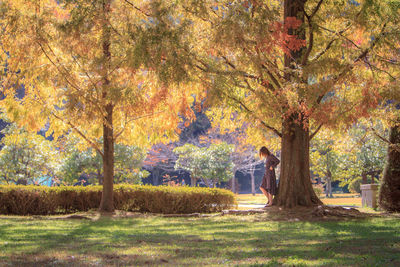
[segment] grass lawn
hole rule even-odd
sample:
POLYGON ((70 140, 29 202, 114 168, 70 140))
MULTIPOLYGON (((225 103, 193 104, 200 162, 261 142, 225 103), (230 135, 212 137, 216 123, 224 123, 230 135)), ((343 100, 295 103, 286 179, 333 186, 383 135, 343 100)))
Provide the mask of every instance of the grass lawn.
MULTIPOLYGON (((334 205, 351 206, 360 207, 361 205, 361 197, 357 194, 335 194, 334 193, 333 198, 326 198, 322 196, 320 198, 323 202, 324 204, 329 205, 334 205)), ((236 198, 239 204, 265 204, 266 202, 266 197, 262 194, 257 194, 254 196, 251 194, 237 194, 236 198)))
POLYGON ((400 219, 395 217, 373 218, 358 220, 314 222, 280 222, 268 220, 267 214, 259 214, 244 216, 219 216, 203 218, 165 218, 160 216, 140 215, 136 218, 102 219, 96 221, 82 220, 54 220, 50 217, 38 218, 0 216, 0 266, 133 266, 137 265, 202 266, 275 266, 279 265, 300 266, 400 266, 400 219))

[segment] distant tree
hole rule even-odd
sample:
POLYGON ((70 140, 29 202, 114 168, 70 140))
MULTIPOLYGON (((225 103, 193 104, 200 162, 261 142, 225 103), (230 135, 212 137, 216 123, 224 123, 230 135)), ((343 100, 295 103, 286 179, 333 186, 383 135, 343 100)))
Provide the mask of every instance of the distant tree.
POLYGON ((41 179, 38 179, 44 176, 55 178, 56 173, 58 173, 58 169, 61 162, 61 158, 59 152, 51 141, 47 140, 42 136, 38 134, 25 131, 23 128, 18 128, 15 124, 11 124, 1 132, 5 135, 1 141, 3 147, 0 151, 0 183, 7 184, 11 184, 20 183, 24 184, 31 183, 40 183, 41 179))
MULTIPOLYGON (((76 148, 73 141, 69 140, 69 144, 64 144, 64 159, 60 169, 60 177, 69 184, 78 182, 78 178, 82 175, 85 174, 92 184, 102 184, 103 180, 103 163, 101 155, 95 150, 90 148, 82 151, 76 148)), ((115 167, 114 182, 119 183, 141 184, 143 178, 146 178, 150 174, 145 170, 141 170, 146 155, 145 150, 136 146, 131 146, 119 144, 115 144, 114 150, 115 156, 115 167)))
POLYGON ((349 128, 341 131, 321 130, 311 142, 311 150, 310 154, 311 164, 311 170, 325 181, 326 189, 326 195, 330 197, 332 188, 331 181, 340 181, 341 186, 349 185, 352 191, 360 192, 359 185, 368 183, 368 176, 370 176, 370 182, 374 183, 374 178, 382 172, 386 153, 385 143, 374 134, 379 132, 379 136, 386 136, 386 131, 384 125, 378 120, 369 120, 363 119, 349 128))
MULTIPOLYGON (((251 176, 252 192, 255 193, 254 174, 255 167, 261 163, 261 161, 258 157, 257 152, 255 147, 247 141, 247 132, 248 124, 244 123, 240 124, 237 120, 238 126, 233 130, 224 128, 220 125, 213 123, 213 127, 208 130, 207 133, 201 136, 199 141, 201 145, 208 146, 213 143, 224 142, 233 146, 234 150, 231 155, 231 159, 234 165, 233 170, 234 176, 239 171, 245 174, 249 172, 251 176)), ((235 177, 233 177, 230 183, 232 192, 237 192, 237 188, 236 181, 235 177)))
POLYGON ((347 131, 347 133, 340 138, 340 144, 338 144, 338 151, 342 159, 342 185, 350 184, 355 179, 361 179, 361 184, 365 184, 370 182, 374 183, 374 179, 381 174, 384 168, 386 152, 385 142, 378 138, 375 133, 379 133, 380 136, 387 136, 387 131, 382 123, 377 120, 362 120, 347 131), (370 181, 368 181, 368 176, 370 176, 370 181))
POLYGON ((233 177, 233 170, 234 166, 231 157, 234 147, 224 142, 216 144, 212 144, 208 147, 200 147, 190 144, 185 144, 184 146, 175 148, 174 151, 178 155, 178 159, 176 162, 175 169, 181 169, 189 171, 191 174, 191 184, 193 187, 200 178, 207 187, 216 187, 218 182, 225 182, 233 177))
POLYGON ((341 178, 343 164, 341 164, 341 156, 335 148, 334 146, 335 144, 332 134, 328 131, 320 131, 318 135, 312 140, 311 144, 310 155, 311 171, 319 177, 325 182, 325 193, 326 197, 332 197, 332 182, 341 178))

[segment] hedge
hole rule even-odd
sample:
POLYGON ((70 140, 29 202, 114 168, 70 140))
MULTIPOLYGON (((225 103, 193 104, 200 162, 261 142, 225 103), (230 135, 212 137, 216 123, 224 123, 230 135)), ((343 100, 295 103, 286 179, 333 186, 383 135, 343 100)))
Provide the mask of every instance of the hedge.
MULTIPOLYGON (((207 188, 179 186, 180 187, 139 185, 114 185, 114 207, 118 210, 171 214, 200 213, 216 212, 230 207, 236 204, 234 194, 228 190, 215 188, 207 188)), ((100 203, 102 188, 101 186, 66 186, 54 187, 14 185, 10 186, 0 185, 0 214, 13 215, 46 215, 70 213, 89 210, 98 208, 100 203)))

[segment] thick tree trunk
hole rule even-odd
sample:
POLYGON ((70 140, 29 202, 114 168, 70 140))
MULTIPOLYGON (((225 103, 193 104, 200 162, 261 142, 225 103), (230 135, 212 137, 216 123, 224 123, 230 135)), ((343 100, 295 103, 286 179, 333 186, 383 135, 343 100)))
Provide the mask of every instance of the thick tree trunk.
MULTIPOLYGON (((301 113, 293 112, 291 114, 287 114, 283 120, 282 127, 281 154, 281 173, 278 190, 278 194, 274 200, 274 204, 287 208, 291 208, 297 206, 310 206, 318 204, 322 204, 315 193, 311 183, 309 160, 309 142, 310 140, 307 120, 301 113)), ((290 17, 295 17, 304 23, 304 7, 306 0, 284 0, 284 21, 290 17)), ((295 69, 299 64, 301 65, 303 56, 305 49, 303 48, 296 51, 291 51, 290 55, 286 54, 284 59, 285 67, 295 69)), ((299 39, 305 40, 305 27, 302 26, 297 29, 289 29, 288 33, 295 36, 299 39)), ((285 73, 285 79, 291 81, 291 74, 285 73)), ((299 105, 302 105, 302 94, 299 90, 299 105)))
POLYGON ((108 77, 111 61, 111 54, 110 50, 111 42, 111 32, 109 20, 109 16, 111 4, 111 0, 103 0, 102 9, 102 47, 103 51, 102 74, 103 78, 102 95, 103 100, 105 103, 104 109, 105 113, 103 120, 103 176, 104 174, 103 183, 103 191, 99 210, 102 212, 113 212, 114 210, 113 192, 114 174, 114 145, 113 122, 113 104, 108 102, 107 97, 110 82, 108 77))
MULTIPOLYGON (((388 150, 387 162, 385 168, 379 194, 379 201, 380 207, 387 211, 394 212, 400 212, 400 126, 396 126, 391 128, 389 140, 390 142, 388 150)), ((400 119, 398 122, 400 123, 400 119)))
POLYGON ((103 182, 103 189, 101 202, 100 207, 100 211, 109 212, 113 212, 114 210, 113 194, 114 172, 114 141, 112 123, 112 119, 113 109, 111 105, 108 105, 106 109, 107 113, 106 120, 107 123, 103 124, 103 145, 104 149, 103 162, 103 171, 104 175, 103 182))
POLYGON ((252 169, 251 169, 250 173, 251 177, 251 188, 252 194, 254 197, 255 193, 255 182, 254 171, 256 170, 252 169))
POLYGON ((304 125, 300 124, 293 119, 289 118, 284 120, 281 147, 281 175, 278 190, 278 194, 274 200, 274 204, 288 208, 292 208, 296 206, 310 206, 320 204, 322 203, 315 193, 311 183, 309 160, 309 132, 304 125))

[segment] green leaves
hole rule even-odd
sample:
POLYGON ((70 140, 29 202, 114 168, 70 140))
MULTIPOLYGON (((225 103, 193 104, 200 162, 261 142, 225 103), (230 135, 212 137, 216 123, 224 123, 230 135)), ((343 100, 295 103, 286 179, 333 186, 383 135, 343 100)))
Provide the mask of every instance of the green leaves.
POLYGON ((217 182, 223 182, 227 181, 233 177, 233 171, 234 165, 231 158, 231 155, 234 150, 234 146, 223 142, 218 144, 212 144, 208 147, 198 147, 191 144, 185 144, 184 146, 175 148, 174 152, 179 155, 175 165, 175 169, 181 169, 189 171, 194 179, 202 179, 207 186, 214 188, 217 182))
POLYGON ((50 176, 54 177, 58 173, 58 169, 61 163, 61 156, 54 143, 35 133, 30 133, 12 124, 3 130, 5 136, 2 140, 3 147, 0 151, 0 184, 15 184, 18 180, 30 183, 36 183, 41 176, 50 176))

